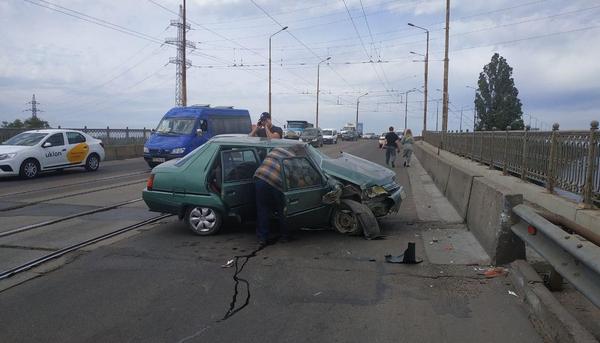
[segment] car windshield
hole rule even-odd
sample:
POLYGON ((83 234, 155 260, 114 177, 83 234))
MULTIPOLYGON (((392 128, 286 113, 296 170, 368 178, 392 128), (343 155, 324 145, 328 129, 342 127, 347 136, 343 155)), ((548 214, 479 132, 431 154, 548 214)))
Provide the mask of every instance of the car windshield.
POLYGON ((323 131, 323 135, 329 135, 329 136, 333 135, 333 134, 332 130, 323 130, 322 133, 323 131))
POLYGON ((307 145, 306 149, 313 160, 319 167, 321 167, 322 161, 330 158, 319 150, 310 145, 307 145))
POLYGON ((193 130, 195 122, 195 118, 163 118, 160 122, 156 130, 160 134, 171 134, 180 135, 191 134, 193 130))
POLYGON ((305 122, 289 122, 288 120, 288 128, 291 129, 302 129, 306 127, 307 125, 307 123, 305 122))
POLYGON ((313 137, 318 135, 318 130, 316 129, 312 129, 308 128, 304 130, 301 135, 303 137, 308 137, 306 136, 313 137))
POLYGON ((40 142, 43 138, 47 136, 47 133, 31 132, 24 132, 17 135, 2 143, 4 145, 27 146, 33 146, 40 142))
POLYGON ((344 127, 343 130, 346 131, 354 131, 354 127, 344 127))

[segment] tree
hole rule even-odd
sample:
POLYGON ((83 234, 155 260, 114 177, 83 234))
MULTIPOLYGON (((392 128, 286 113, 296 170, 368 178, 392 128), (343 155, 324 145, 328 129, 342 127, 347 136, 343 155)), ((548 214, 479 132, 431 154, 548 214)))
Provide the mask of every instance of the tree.
POLYGON ((477 130, 490 130, 494 127, 503 131, 508 125, 513 129, 522 130, 524 127, 522 116, 522 104, 518 97, 518 90, 515 86, 512 76, 512 67, 508 66, 507 60, 496 53, 492 57, 491 62, 485 66, 479 76, 478 87, 474 102, 477 113, 477 121, 476 126, 477 130))
POLYGON ((39 117, 31 117, 23 121, 17 119, 12 122, 2 121, 1 128, 24 129, 40 129, 51 128, 48 122, 40 119, 39 117))

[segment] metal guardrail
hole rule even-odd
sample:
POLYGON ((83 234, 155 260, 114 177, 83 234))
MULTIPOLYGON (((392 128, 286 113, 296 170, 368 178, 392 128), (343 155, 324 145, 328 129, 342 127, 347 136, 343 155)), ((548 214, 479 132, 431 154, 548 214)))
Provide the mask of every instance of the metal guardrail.
POLYGON ((511 174, 519 176, 524 180, 544 185, 551 192, 560 189, 581 196, 582 200, 586 207, 600 206, 600 134, 598 130, 598 121, 593 121, 589 131, 559 131, 559 124, 554 124, 553 131, 511 131, 510 127, 503 131, 445 132, 424 131, 424 140, 432 145, 464 157, 489 165, 491 169, 500 169, 506 174, 511 174))
POLYGON ((600 307, 600 247, 576 235, 569 234, 565 231, 546 220, 533 209, 525 205, 518 205, 513 208, 513 212, 519 216, 521 220, 511 228, 516 235, 545 259, 560 275, 566 279, 578 290, 596 306, 600 307))
MULTIPOLYGON (((123 129, 115 129, 107 127, 99 129, 93 128, 87 128, 87 126, 83 128, 70 128, 68 129, 78 130, 86 133, 95 138, 100 139, 107 145, 121 145, 140 144, 144 144, 151 134, 151 130, 145 128, 141 129, 131 129, 127 128, 123 129)), ((0 128, 0 143, 22 132, 30 130, 31 129, 14 129, 0 128)))

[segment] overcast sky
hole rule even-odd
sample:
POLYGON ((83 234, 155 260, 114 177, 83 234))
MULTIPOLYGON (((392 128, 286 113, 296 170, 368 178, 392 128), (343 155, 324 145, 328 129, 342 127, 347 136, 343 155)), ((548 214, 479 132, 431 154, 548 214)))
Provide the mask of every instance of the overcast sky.
MULTIPOLYGON (((188 104, 230 105, 249 110, 254 120, 268 108, 268 37, 286 24, 290 29, 273 37, 273 116, 280 125, 289 119, 315 120, 317 63, 328 56, 332 57, 329 65, 321 64, 320 126, 337 128, 354 121, 357 95, 369 92, 360 101, 359 121, 365 122, 365 131, 381 132, 389 125, 403 127, 405 108, 403 91, 423 88, 423 68, 422 58, 411 53, 425 53, 425 33, 406 24, 410 22, 430 29, 429 129, 435 129, 437 99, 441 98, 443 71, 445 0, 348 0, 256 0, 256 5, 248 0, 188 0, 189 40, 196 43, 196 49, 188 53, 193 66, 188 69, 188 104)), ((34 92, 43 112, 39 115, 53 126, 74 127, 155 127, 162 115, 175 104, 175 65, 167 63, 175 54, 174 46, 161 44, 165 38, 176 37, 176 29, 168 25, 176 16, 180 0, 0 0, 0 121, 27 117, 29 113, 24 111, 34 92)), ((471 128, 474 91, 479 73, 496 51, 513 67, 513 75, 526 116, 523 120, 547 129, 552 122, 559 122, 562 129, 589 129, 590 120, 600 119, 600 5, 597 0, 562 1, 558 0, 453 0, 451 4, 449 93, 450 99, 449 129, 458 129, 463 107, 463 129, 471 128)), ((423 94, 414 91, 408 95, 408 126, 418 133, 422 130, 423 94)))

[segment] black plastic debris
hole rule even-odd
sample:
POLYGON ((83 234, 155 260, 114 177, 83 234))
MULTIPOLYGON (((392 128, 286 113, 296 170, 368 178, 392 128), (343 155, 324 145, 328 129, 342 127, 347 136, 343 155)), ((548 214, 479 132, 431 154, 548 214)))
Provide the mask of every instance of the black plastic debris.
POLYGON ((416 255, 415 242, 409 242, 407 248, 402 255, 395 256, 389 255, 385 255, 385 259, 387 263, 412 264, 417 264, 423 262, 423 260, 417 260, 416 255))

